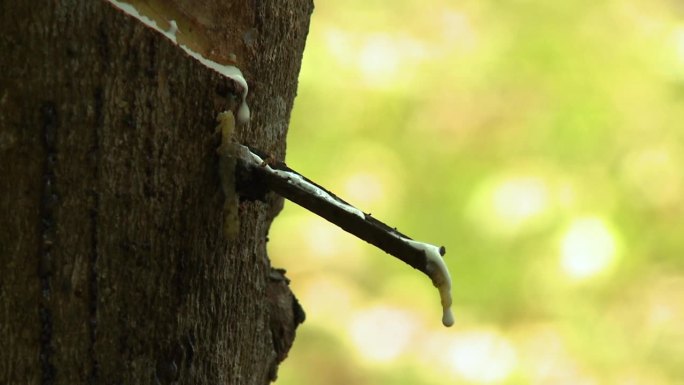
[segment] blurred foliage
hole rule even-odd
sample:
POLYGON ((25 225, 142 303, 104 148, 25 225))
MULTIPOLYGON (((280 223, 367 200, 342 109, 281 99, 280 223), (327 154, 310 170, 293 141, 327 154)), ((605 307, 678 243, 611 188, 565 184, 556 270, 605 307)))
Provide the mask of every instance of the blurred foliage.
POLYGON ((288 142, 288 164, 364 210, 417 239, 447 246, 446 258, 454 280, 456 325, 448 329, 441 326, 438 295, 426 277, 289 202, 271 231, 270 254, 276 266, 285 267, 307 316, 288 359, 281 366, 278 384, 681 384, 684 374, 684 128, 684 4, 673 0, 582 1, 494 0, 462 1, 320 1, 313 15, 288 142))

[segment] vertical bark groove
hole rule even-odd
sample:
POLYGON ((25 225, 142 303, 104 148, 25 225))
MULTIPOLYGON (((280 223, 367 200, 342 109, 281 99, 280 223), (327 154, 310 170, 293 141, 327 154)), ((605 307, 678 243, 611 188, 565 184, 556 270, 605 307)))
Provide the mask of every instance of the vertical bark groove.
MULTIPOLYGON (((91 237, 90 244, 91 248, 89 262, 88 287, 89 291, 88 296, 89 307, 88 312, 89 317, 88 321, 89 341, 88 349, 90 365, 88 379, 88 384, 97 384, 99 377, 99 364, 96 352, 97 331, 98 277, 97 265, 99 254, 98 248, 100 235, 98 225, 99 221, 100 199, 100 195, 98 187, 100 183, 101 163, 101 130, 104 125, 104 116, 103 112, 104 98, 102 87, 96 87, 93 96, 94 120, 93 131, 95 135, 89 155, 95 165, 93 179, 95 184, 91 189, 92 206, 90 212, 90 233, 91 237)), ((100 25, 99 31, 103 31, 100 25)))
POLYGON ((40 237, 42 241, 40 247, 37 270, 41 289, 41 297, 38 303, 38 311, 41 324, 40 345, 40 356, 42 385, 50 385, 54 384, 55 369, 52 359, 53 352, 52 337, 53 332, 51 295, 52 289, 51 285, 52 267, 52 250, 56 245, 55 233, 56 221, 54 209, 59 200, 55 172, 57 160, 57 143, 58 120, 56 108, 53 102, 43 102, 40 108, 44 157, 43 164, 43 176, 42 197, 40 207, 40 237))

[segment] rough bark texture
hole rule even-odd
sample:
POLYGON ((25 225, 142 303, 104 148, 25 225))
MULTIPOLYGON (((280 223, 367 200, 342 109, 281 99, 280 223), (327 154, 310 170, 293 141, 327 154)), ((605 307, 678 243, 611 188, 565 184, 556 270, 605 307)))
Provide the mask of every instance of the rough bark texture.
MULTIPOLYGON (((0 384, 266 384, 274 376, 278 361, 285 357, 301 314, 281 274, 270 267, 265 244, 269 226, 282 204, 274 197, 268 203, 244 202, 240 208, 241 232, 233 245, 222 235, 222 197, 217 170, 215 119, 218 112, 237 105, 238 86, 197 62, 165 38, 101 0, 15 1, 0 0, 0 344, 0 384)), ((244 2, 207 0, 190 2, 169 2, 207 32, 207 49, 216 60, 233 53, 250 86, 251 124, 238 128, 238 139, 282 156, 312 4, 309 0, 244 2)))

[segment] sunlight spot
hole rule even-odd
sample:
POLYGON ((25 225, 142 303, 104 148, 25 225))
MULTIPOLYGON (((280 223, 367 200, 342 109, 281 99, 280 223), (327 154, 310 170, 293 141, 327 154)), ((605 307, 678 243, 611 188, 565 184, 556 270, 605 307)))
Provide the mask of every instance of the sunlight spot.
POLYGON ((674 47, 674 52, 676 56, 678 63, 684 65, 684 27, 676 27, 672 34, 672 40, 674 47))
POLYGON ((355 141, 344 154, 340 157, 337 178, 331 189, 340 193, 340 197, 365 212, 380 218, 385 217, 389 210, 396 209, 403 198, 405 186, 403 180, 405 170, 402 159, 392 148, 388 148, 384 143, 372 141, 355 141))
POLYGON ((411 313, 400 309, 387 307, 376 307, 356 312, 350 325, 350 334, 358 352, 366 359, 370 361, 386 362, 396 358, 409 347, 409 343, 417 327, 417 321, 411 313))
POLYGON ((371 207, 385 198, 385 188, 379 176, 375 175, 370 172, 361 171, 352 175, 347 178, 344 187, 344 196, 349 198, 349 202, 360 207, 371 207))
POLYGON ((308 221, 303 231, 306 236, 306 243, 308 247, 309 253, 318 257, 334 257, 338 252, 341 242, 339 235, 339 231, 335 228, 331 226, 322 226, 318 220, 308 221))
POLYGON ((448 352, 451 368, 457 374, 470 381, 488 383, 501 381, 507 378, 517 366, 517 356, 514 346, 504 337, 490 331, 472 331, 456 337, 450 347, 448 352))
POLYGON ((519 337, 518 348, 521 370, 529 376, 529 383, 540 384, 560 384, 595 385, 596 381, 587 374, 568 350, 562 335, 553 324, 545 325, 539 324, 526 326, 519 337))
POLYGON ((379 36, 373 36, 360 48, 358 65, 367 84, 377 86, 386 85, 395 80, 399 71, 400 54, 399 49, 390 38, 379 36))
POLYGON ((379 88, 391 88, 406 87, 416 75, 420 75, 418 65, 429 56, 428 48, 422 41, 408 37, 396 38, 382 34, 377 34, 367 37, 358 47, 357 66, 367 87, 379 88))
POLYGON ((663 208, 678 204, 682 199, 682 191, 684 187, 684 177, 682 177, 681 159, 675 155, 681 150, 664 145, 659 147, 636 151, 626 156, 623 162, 623 175, 627 182, 631 184, 635 190, 641 193, 642 198, 651 205, 663 208))
POLYGON ((652 305, 649 312, 649 318, 650 324, 658 326, 667 323, 674 318, 674 312, 670 303, 662 301, 652 305))
POLYGON ((493 204, 495 212, 501 220, 507 223, 511 226, 516 226, 541 213, 548 205, 548 188, 542 179, 534 177, 519 177, 502 181, 495 189, 493 193, 493 204))
POLYGON ((334 322, 336 326, 347 323, 348 316, 355 307, 358 300, 358 294, 355 287, 346 280, 330 275, 323 277, 319 277, 304 281, 302 278, 298 283, 302 287, 297 289, 297 294, 306 310, 307 321, 319 325, 334 322))
POLYGON ((584 218, 573 221, 569 228, 563 237, 561 243, 561 264, 563 269, 570 277, 578 279, 588 278, 597 274, 606 269, 612 261, 616 252, 616 241, 612 231, 608 227, 602 219, 596 218, 584 218))
POLYGON ((326 42, 326 46, 328 50, 332 55, 336 61, 343 65, 349 65, 355 51, 352 43, 352 39, 346 31, 335 28, 328 28, 324 35, 326 42))
POLYGON ((335 226, 318 217, 312 217, 307 218, 299 229, 290 229, 296 234, 301 234, 304 239, 304 245, 299 244, 300 251, 312 256, 314 260, 325 261, 324 264, 334 263, 336 258, 341 256, 345 256, 344 263, 350 267, 356 266, 359 262, 360 255, 360 244, 357 242, 350 242, 349 240, 354 238, 349 234, 341 231, 335 226))
POLYGON ((567 210, 572 209, 576 205, 577 201, 577 194, 573 185, 569 182, 563 182, 558 186, 557 193, 557 198, 559 206, 567 210))
POLYGON ((444 10, 441 14, 442 33, 451 46, 456 45, 464 50, 469 51, 475 48, 477 42, 475 32, 467 14, 461 12, 450 10, 444 10))
POLYGON ((509 235, 519 233, 538 223, 547 217, 552 206, 550 186, 546 180, 539 176, 509 174, 486 182, 481 186, 475 194, 469 208, 469 215, 480 225, 483 230, 499 235, 509 235))
POLYGON ((640 301, 648 304, 646 310, 642 312, 644 316, 644 323, 649 331, 655 335, 661 335, 664 333, 684 337, 684 276, 661 276, 653 282, 649 282, 649 292, 645 301, 640 301))

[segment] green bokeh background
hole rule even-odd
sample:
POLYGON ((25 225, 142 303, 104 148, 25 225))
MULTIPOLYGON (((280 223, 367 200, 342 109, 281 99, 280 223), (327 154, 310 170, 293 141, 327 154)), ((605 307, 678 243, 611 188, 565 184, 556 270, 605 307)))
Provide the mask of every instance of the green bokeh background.
POLYGON ((287 268, 293 289, 308 314, 288 359, 282 364, 276 384, 684 384, 684 4, 675 0, 581 1, 336 1, 320 0, 313 15, 288 142, 287 164, 364 210, 416 239, 447 246, 446 260, 453 276, 455 326, 443 328, 437 292, 425 276, 289 202, 271 230, 269 252, 276 266, 287 268))

